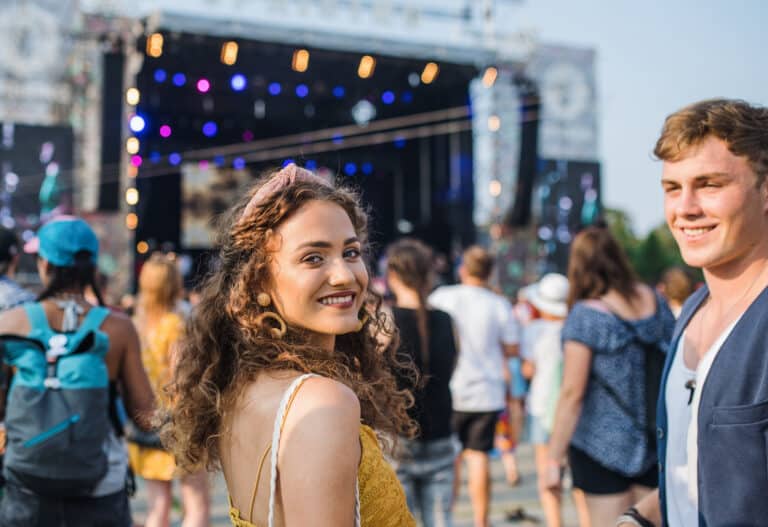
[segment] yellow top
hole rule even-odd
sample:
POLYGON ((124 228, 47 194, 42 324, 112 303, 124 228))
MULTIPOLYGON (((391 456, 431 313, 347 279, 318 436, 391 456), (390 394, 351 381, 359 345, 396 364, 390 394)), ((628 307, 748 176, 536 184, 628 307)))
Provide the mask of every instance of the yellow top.
POLYGON ((156 397, 163 399, 163 389, 171 380, 170 364, 171 360, 171 349, 182 335, 184 324, 183 319, 177 313, 169 312, 163 315, 152 330, 148 331, 139 329, 142 347, 141 354, 143 364, 156 397))
MULTIPOLYGON (((156 397, 162 400, 164 387, 170 380, 170 362, 171 348, 181 336, 183 331, 183 319, 176 313, 165 313, 157 323, 153 330, 148 332, 142 330, 141 339, 142 347, 141 352, 143 364, 156 397)), ((130 464, 134 472, 143 478, 164 481, 169 481, 173 479, 176 468, 173 455, 164 450, 145 447, 129 442, 128 447, 130 464)))
MULTIPOLYGON (((385 460, 375 433, 369 426, 361 424, 359 433, 361 448, 361 458, 358 470, 358 483, 360 518, 360 527, 416 527, 415 521, 407 508, 404 491, 391 465, 385 460)), ((259 527, 251 522, 253 506, 264 461, 271 449, 271 445, 265 450, 259 465, 247 520, 243 518, 243 514, 230 503, 230 519, 234 527, 259 527)), ((293 399, 294 392, 288 401, 285 414, 293 399)))

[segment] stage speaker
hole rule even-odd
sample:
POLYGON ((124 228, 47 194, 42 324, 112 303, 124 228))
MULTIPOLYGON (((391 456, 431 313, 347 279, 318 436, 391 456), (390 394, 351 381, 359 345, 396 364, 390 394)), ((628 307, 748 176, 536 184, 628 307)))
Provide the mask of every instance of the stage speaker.
POLYGON ((102 211, 115 211, 119 210, 120 190, 120 164, 122 144, 123 108, 124 54, 120 51, 108 52, 103 55, 102 117, 101 167, 99 181, 98 209, 102 211))
POLYGON ((524 227, 530 223, 531 217, 532 192, 537 172, 538 152, 538 142, 540 107, 540 98, 538 88, 535 82, 529 78, 522 75, 517 75, 514 80, 521 102, 521 132, 520 155, 514 202, 511 208, 504 218, 504 222, 511 227, 524 227))

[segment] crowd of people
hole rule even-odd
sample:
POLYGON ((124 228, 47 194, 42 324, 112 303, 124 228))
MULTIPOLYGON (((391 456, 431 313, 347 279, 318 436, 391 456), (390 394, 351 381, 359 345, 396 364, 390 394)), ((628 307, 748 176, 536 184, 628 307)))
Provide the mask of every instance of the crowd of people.
POLYGON ((513 449, 518 440, 533 444, 539 498, 547 527, 563 525, 563 491, 570 490, 579 526, 760 526, 768 516, 765 436, 768 428, 768 332, 768 110, 739 100, 702 100, 668 116, 654 152, 661 161, 665 217, 686 264, 703 272, 704 284, 697 288, 688 270, 670 268, 655 285, 643 283, 607 226, 585 227, 572 242, 566 274, 548 273, 520 291, 514 304, 494 289, 494 253, 478 245, 465 248, 456 266, 457 284, 436 286, 436 256, 424 242, 407 237, 390 244, 384 255, 385 292, 375 286, 368 265, 371 254, 367 215, 357 192, 293 164, 263 175, 230 211, 219 228, 218 258, 200 286, 194 307, 181 307, 182 279, 173 255, 153 254, 141 268, 133 317, 104 305, 97 273, 99 242, 90 225, 75 216, 53 219, 23 248, 13 232, 0 229, 0 333, 4 360, 1 405, 6 433, 0 524, 6 526, 133 526, 128 497, 140 477, 148 500, 146 527, 169 526, 173 480, 180 482, 185 527, 210 524, 209 472, 222 471, 226 483, 231 523, 236 526, 451 526, 455 504, 465 478, 475 527, 490 526, 491 461, 502 428, 508 442, 500 448, 509 485, 519 480, 513 449), (36 253, 42 291, 32 295, 13 280, 20 252, 36 253))

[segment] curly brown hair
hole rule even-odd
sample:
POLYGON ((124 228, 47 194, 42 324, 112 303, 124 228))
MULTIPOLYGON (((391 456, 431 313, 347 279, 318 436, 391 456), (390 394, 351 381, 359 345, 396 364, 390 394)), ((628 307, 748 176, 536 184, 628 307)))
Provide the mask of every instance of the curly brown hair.
POLYGON ((172 405, 160 413, 161 435, 165 446, 173 452, 180 467, 189 471, 204 468, 212 470, 220 467, 219 439, 222 432, 223 413, 233 409, 244 388, 262 372, 288 369, 303 373, 312 372, 341 382, 350 387, 359 397, 363 422, 388 435, 414 437, 418 427, 406 411, 414 404, 410 390, 398 389, 393 371, 398 369, 416 380, 415 367, 397 356, 398 339, 396 330, 381 310, 381 298, 369 286, 364 307, 368 314, 361 331, 336 337, 334 360, 329 360, 328 352, 310 343, 308 330, 290 325, 283 339, 274 338, 262 314, 268 309, 258 305, 257 292, 270 290, 268 240, 275 229, 310 201, 318 200, 337 204, 344 209, 351 221, 365 253, 369 250, 366 212, 360 205, 359 195, 354 190, 299 179, 268 194, 255 205, 247 206, 254 195, 280 173, 273 171, 263 176, 222 221, 217 244, 219 248, 218 259, 203 283, 200 302, 194 311, 180 348, 172 381, 166 391, 172 405))

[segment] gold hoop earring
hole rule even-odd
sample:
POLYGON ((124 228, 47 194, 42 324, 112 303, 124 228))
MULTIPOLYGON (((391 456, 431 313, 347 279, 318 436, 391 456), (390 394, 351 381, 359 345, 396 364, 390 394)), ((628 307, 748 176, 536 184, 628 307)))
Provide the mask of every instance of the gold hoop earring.
POLYGON ((271 299, 270 295, 264 292, 262 292, 258 294, 256 299, 258 304, 263 307, 268 307, 271 303, 271 299))
POLYGON ((356 331, 358 332, 361 331, 370 318, 369 314, 366 312, 361 319, 359 319, 356 331))
POLYGON ((283 319, 276 313, 271 311, 267 311, 258 316, 258 323, 263 325, 265 319, 270 319, 277 323, 279 327, 275 327, 269 328, 269 332, 272 337, 276 339, 282 339, 287 331, 287 327, 283 319))

